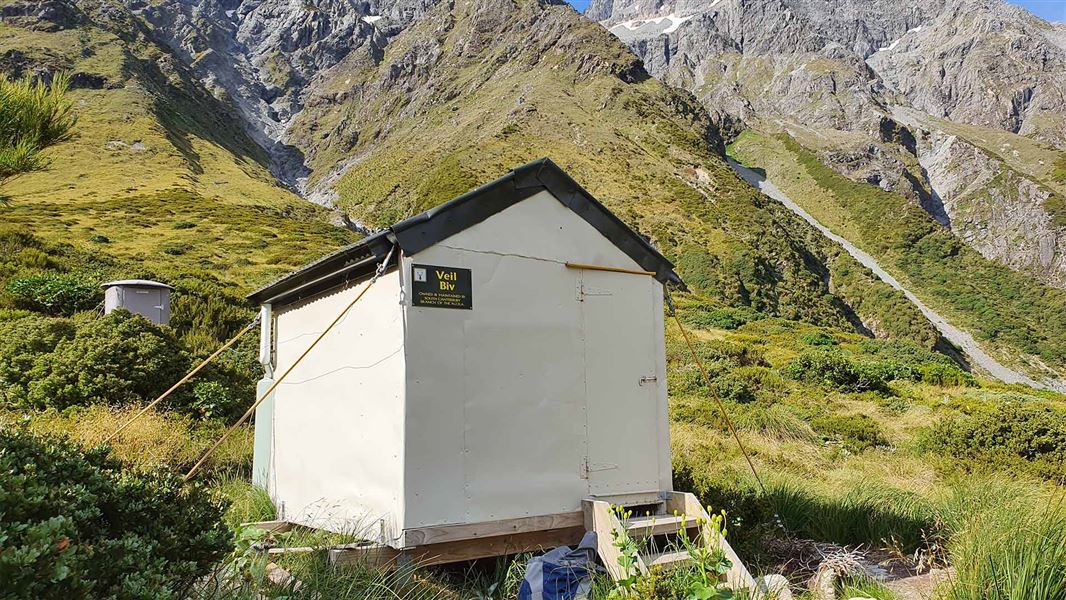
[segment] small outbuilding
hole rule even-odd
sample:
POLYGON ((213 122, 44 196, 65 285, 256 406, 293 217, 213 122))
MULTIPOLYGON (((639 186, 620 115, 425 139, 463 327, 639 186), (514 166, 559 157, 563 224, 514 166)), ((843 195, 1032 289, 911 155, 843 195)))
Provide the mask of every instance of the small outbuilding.
POLYGON ((134 280, 120 280, 103 283, 101 286, 105 292, 104 314, 108 314, 119 307, 142 316, 156 324, 168 324, 170 314, 170 296, 174 288, 166 284, 154 281, 136 279, 134 280))
POLYGON ((266 374, 259 387, 263 393, 367 285, 376 268, 393 251, 384 275, 258 408, 255 417, 254 480, 268 490, 284 520, 318 528, 366 535, 396 548, 510 532, 582 526, 582 502, 593 497, 631 505, 660 502, 672 491, 664 335, 664 285, 682 283, 669 261, 549 160, 543 159, 514 169, 502 178, 325 257, 249 295, 263 313, 261 358, 266 374))

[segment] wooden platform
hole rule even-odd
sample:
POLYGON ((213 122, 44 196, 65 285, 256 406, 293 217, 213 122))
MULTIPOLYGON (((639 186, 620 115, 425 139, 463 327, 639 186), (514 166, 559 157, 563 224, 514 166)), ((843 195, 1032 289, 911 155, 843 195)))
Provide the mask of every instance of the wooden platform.
MULTIPOLYGON (((721 549, 733 565, 723 578, 732 589, 761 589, 766 587, 753 578, 723 536, 710 525, 710 516, 692 493, 674 493, 667 500, 655 495, 644 495, 623 499, 585 499, 582 511, 470 524, 425 527, 405 530, 396 547, 373 542, 326 547, 271 548, 269 554, 301 552, 324 552, 330 564, 338 567, 361 564, 376 567, 398 567, 429 566, 522 553, 545 551, 563 545, 575 546, 587 531, 597 531, 599 557, 608 573, 617 580, 624 577, 618 562, 620 553, 613 543, 612 530, 624 530, 628 536, 639 541, 682 534, 702 545, 721 549), (640 511, 622 523, 612 506, 640 506, 640 511)), ((637 559, 637 567, 642 573, 654 568, 669 568, 690 562, 689 554, 669 545, 662 548, 647 543, 637 559)), ((282 521, 246 523, 278 534, 291 530, 295 524, 282 521)))

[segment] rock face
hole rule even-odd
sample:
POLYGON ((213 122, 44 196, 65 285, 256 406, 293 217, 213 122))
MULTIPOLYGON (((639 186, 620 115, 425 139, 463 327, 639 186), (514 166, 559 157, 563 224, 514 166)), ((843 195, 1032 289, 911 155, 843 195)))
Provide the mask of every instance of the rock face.
POLYGON ((1046 274, 1045 281, 1059 287, 1066 287, 1066 237, 1046 207, 1055 198, 1052 191, 1012 169, 1001 160, 988 156, 985 152, 961 138, 941 131, 924 133, 919 144, 919 159, 938 198, 944 199, 942 206, 949 225, 957 235, 986 257, 1003 263, 1016 270, 1046 274))
POLYGON ((376 0, 371 2, 347 0, 317 0, 311 3, 298 0, 206 0, 200 3, 176 0, 148 3, 138 0, 126 0, 126 6, 153 26, 153 34, 187 64, 219 98, 229 100, 245 120, 249 134, 271 153, 276 176, 301 192, 309 173, 300 150, 288 143, 288 128, 303 106, 307 94, 317 76, 353 54, 380 60, 389 38, 433 6, 434 0, 376 0))
POLYGON ((987 157, 991 136, 974 129, 969 137, 897 120, 897 108, 904 107, 935 118, 1039 140, 1056 151, 1066 148, 1066 27, 1046 22, 1001 0, 922 0, 903 4, 876 0, 594 0, 585 15, 600 22, 639 54, 652 75, 694 92, 728 134, 746 127, 788 132, 816 152, 825 163, 847 176, 909 197, 985 255, 1060 287, 1066 282, 1063 221, 1050 209, 1066 192, 1064 182, 1004 168, 1003 162, 987 157), (973 160, 963 161, 960 150, 973 160))

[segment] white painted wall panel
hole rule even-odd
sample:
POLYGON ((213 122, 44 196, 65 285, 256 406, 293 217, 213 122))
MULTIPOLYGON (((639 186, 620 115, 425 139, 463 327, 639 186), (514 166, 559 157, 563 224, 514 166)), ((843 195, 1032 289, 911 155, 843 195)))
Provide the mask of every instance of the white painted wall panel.
MULTIPOLYGON (((384 275, 274 392, 273 468, 268 487, 287 520, 331 530, 349 532, 364 528, 375 534, 383 526, 394 533, 402 522, 403 464, 403 414, 404 372, 403 323, 398 272, 384 275)), ((281 375, 358 293, 364 284, 320 297, 313 301, 280 309, 277 314, 276 373, 281 375)))
MULTIPOLYGON (((545 191, 403 261, 407 273, 412 263, 468 268, 472 271, 474 310, 463 310, 407 306, 407 360, 406 527, 486 521, 578 510, 590 487, 583 470, 587 456, 587 421, 585 382, 586 369, 578 270, 565 268, 566 261, 639 269, 636 263, 573 212, 545 191)), ((653 279, 637 275, 618 275, 638 279, 638 314, 619 314, 618 327, 627 327, 627 319, 641 319, 639 329, 647 334, 656 326, 661 337, 661 314, 655 318, 651 288, 661 289, 653 279)), ((652 418, 642 426, 656 465, 661 433, 659 420, 652 418)), ((644 351, 650 355, 658 344, 648 337, 644 351)), ((648 394, 649 402, 656 403, 656 394, 648 394)), ((648 479, 643 470, 635 479, 648 479)), ((654 357, 647 369, 656 369, 654 357)))

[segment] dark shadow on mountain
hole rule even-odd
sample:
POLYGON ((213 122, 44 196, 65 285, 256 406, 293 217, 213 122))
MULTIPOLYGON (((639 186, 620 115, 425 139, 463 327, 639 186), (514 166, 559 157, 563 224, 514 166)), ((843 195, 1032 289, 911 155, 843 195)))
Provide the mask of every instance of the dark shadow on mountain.
POLYGON ((960 366, 965 372, 972 372, 972 367, 969 361, 967 360, 964 352, 942 336, 938 336, 932 350, 942 353, 950 358, 960 366))
POLYGON ((149 93, 153 115, 164 128, 167 139, 179 152, 194 173, 199 174, 203 173, 200 156, 193 146, 192 138, 197 137, 226 149, 241 161, 255 163, 269 169, 271 165, 270 156, 246 134, 240 124, 241 120, 229 106, 212 96, 184 68, 175 65, 169 73, 164 73, 157 62, 136 57, 127 51, 124 56, 123 75, 128 78, 136 79, 149 93))
MULTIPOLYGON (((934 219, 942 225, 949 228, 951 227, 951 221, 949 216, 946 212, 943 201, 931 183, 928 171, 922 166, 922 175, 926 182, 929 182, 929 194, 920 194, 920 203, 923 209, 927 211, 934 219)), ((905 171, 905 176, 912 184, 917 189, 923 189, 921 182, 917 181, 911 173, 905 171)))

